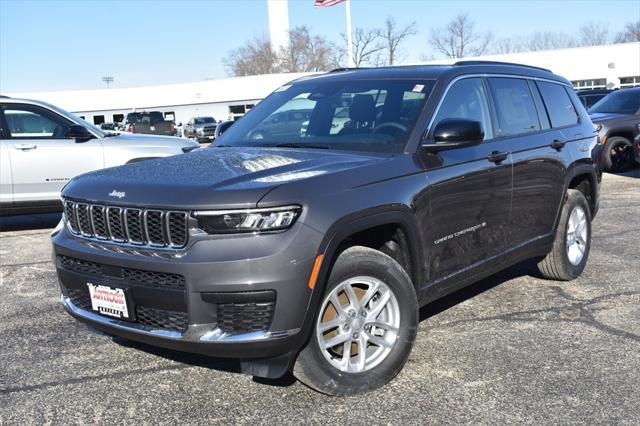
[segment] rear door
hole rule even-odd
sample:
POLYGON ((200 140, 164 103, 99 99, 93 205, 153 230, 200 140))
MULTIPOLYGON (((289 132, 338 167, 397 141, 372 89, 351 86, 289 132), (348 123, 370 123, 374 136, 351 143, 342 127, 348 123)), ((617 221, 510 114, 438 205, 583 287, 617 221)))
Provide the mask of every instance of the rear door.
POLYGON ((26 104, 6 104, 1 107, 6 126, 5 139, 1 141, 6 147, 9 154, 13 182, 14 204, 16 208, 22 203, 40 201, 57 201, 62 188, 73 176, 104 167, 101 139, 92 139, 84 143, 76 143, 74 139, 69 139, 65 136, 72 122, 47 109, 39 106, 26 104))
POLYGON ((429 140, 439 121, 449 118, 463 118, 480 122, 485 132, 485 141, 479 145, 439 152, 429 164, 427 173, 430 183, 431 226, 427 235, 432 234, 430 264, 433 280, 440 280, 451 277, 504 251, 506 226, 510 214, 511 202, 512 170, 508 143, 494 138, 491 109, 487 99, 484 81, 477 76, 456 81, 447 91, 431 125, 429 140))
POLYGON ((565 141, 562 133, 552 127, 535 82, 524 78, 502 77, 493 77, 488 79, 497 117, 499 137, 508 142, 511 148, 513 167, 513 204, 508 226, 508 246, 514 247, 534 240, 552 232, 555 220, 563 193, 567 170, 565 165, 570 163, 570 152, 559 145, 565 141))

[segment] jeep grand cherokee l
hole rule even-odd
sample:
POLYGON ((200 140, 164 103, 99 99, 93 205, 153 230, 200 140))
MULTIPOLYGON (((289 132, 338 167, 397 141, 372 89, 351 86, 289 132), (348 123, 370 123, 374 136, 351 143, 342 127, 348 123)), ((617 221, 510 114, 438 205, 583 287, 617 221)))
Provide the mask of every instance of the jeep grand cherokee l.
POLYGON ((404 366, 416 337, 419 307, 520 261, 535 257, 545 278, 570 281, 582 273, 589 255, 592 219, 597 211, 601 174, 596 165, 600 145, 594 127, 568 81, 544 69, 498 63, 464 62, 453 65, 343 70, 297 80, 276 90, 224 133, 214 146, 183 155, 89 173, 70 182, 64 190, 65 219, 53 234, 53 248, 64 308, 75 318, 109 334, 166 348, 239 359, 244 372, 261 377, 278 377, 290 370, 304 383, 326 394, 343 395, 372 390, 390 381, 404 366), (303 105, 311 110, 305 132, 295 128, 274 138, 257 130, 275 114, 303 105), (348 108, 349 120, 337 134, 331 132, 336 113, 348 108))

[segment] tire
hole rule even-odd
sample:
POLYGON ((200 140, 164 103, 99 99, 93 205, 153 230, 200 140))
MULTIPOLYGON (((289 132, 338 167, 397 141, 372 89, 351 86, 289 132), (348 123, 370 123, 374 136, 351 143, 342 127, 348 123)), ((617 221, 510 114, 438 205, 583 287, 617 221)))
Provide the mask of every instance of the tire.
POLYGON ((627 171, 633 166, 634 158, 633 148, 631 142, 627 139, 623 137, 616 137, 618 136, 607 139, 606 144, 604 160, 605 171, 613 173, 619 173, 627 171))
POLYGON ((392 380, 402 369, 413 347, 418 321, 418 305, 415 290, 408 275, 396 261, 381 252, 366 247, 354 246, 342 252, 333 266, 313 327, 311 338, 299 355, 294 366, 294 375, 304 384, 320 392, 330 395, 352 395, 367 392, 380 387, 392 380), (345 342, 340 342, 326 350, 320 348, 320 340, 327 342, 335 338, 340 340, 349 335, 345 342), (351 296, 358 298, 357 303, 367 298, 363 305, 354 304, 345 292, 338 292, 347 286, 352 289, 351 296), (338 314, 338 309, 330 300, 333 293, 343 309, 343 315, 338 314), (342 325, 321 332, 319 326, 336 322, 342 325), (385 323, 385 327, 369 326, 374 319, 379 326, 385 323), (367 351, 357 351, 363 344, 367 351), (350 356, 344 356, 347 350, 350 356), (336 363, 343 363, 339 368, 336 363))
POLYGON ((591 243, 591 214, 588 203, 582 192, 574 189, 569 189, 562 211, 552 250, 538 263, 538 269, 545 278, 555 280, 568 281, 577 278, 582 272, 587 262, 591 243), (580 235, 576 236, 575 223, 584 214, 584 222, 580 227, 585 233, 578 231, 580 235), (568 241, 576 241, 569 246, 568 241), (581 257, 575 254, 582 252, 581 257))

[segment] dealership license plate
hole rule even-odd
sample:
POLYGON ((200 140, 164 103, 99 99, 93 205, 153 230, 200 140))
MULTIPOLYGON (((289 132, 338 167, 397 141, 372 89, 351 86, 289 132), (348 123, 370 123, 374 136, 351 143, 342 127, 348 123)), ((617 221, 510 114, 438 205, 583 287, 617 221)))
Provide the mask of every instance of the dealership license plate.
POLYGON ((98 285, 91 283, 87 283, 89 290, 93 310, 101 314, 117 318, 130 319, 126 297, 124 290, 120 288, 114 288, 102 285, 98 285))

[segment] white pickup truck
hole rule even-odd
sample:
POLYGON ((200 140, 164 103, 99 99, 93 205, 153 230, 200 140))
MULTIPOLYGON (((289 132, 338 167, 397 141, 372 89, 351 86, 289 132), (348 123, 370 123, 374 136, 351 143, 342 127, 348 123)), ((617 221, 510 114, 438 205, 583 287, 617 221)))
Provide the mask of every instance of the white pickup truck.
POLYGON ((0 215, 56 211, 61 210, 60 191, 71 178, 90 171, 148 159, 181 154, 199 147, 196 142, 174 137, 122 134, 106 132, 74 115, 47 103, 31 100, 0 97, 0 215))

